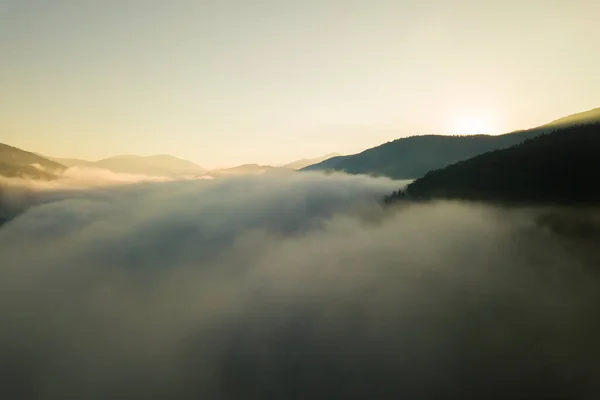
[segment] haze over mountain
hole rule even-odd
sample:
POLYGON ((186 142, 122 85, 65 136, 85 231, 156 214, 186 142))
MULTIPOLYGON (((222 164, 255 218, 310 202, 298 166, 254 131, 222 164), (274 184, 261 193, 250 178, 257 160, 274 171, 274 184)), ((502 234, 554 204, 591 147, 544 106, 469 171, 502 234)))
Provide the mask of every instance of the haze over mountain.
POLYGON ((571 115, 552 121, 547 124, 541 126, 544 127, 558 127, 571 125, 575 125, 585 123, 592 123, 600 121, 600 107, 587 111, 571 115))
POLYGON ((62 158, 50 157, 39 153, 35 153, 40 156, 52 161, 56 162, 67 167, 87 167, 92 168, 96 167, 95 162, 81 159, 69 158, 62 158))
MULTIPOLYGON (((334 155, 333 154, 311 159, 303 159, 281 166, 276 166, 253 164, 246 164, 234 167, 211 170, 207 170, 190 161, 181 159, 170 155, 140 156, 134 155, 121 155, 95 161, 72 158, 62 158, 46 156, 39 153, 32 153, 9 146, 4 145, 6 149, 10 149, 14 153, 28 156, 19 158, 15 154, 11 157, 6 156, 0 161, 0 176, 12 176, 27 177, 31 179, 55 179, 58 172, 62 172, 67 168, 75 167, 87 169, 102 169, 117 173, 174 178, 193 177, 220 177, 258 174, 267 173, 289 173, 300 168, 326 159, 334 155), (45 166, 46 171, 43 170, 40 166, 45 166)), ((8 150, 4 150, 5 155, 8 154, 8 150)))
POLYGON ((353 155, 335 157, 314 165, 304 168, 303 171, 325 171, 330 170, 341 171, 351 174, 361 174, 380 175, 398 179, 415 179, 421 177, 429 171, 441 168, 459 161, 468 159, 477 155, 493 150, 507 148, 533 137, 550 132, 555 126, 572 124, 589 123, 600 119, 600 108, 565 117, 537 128, 509 133, 502 135, 474 135, 464 136, 432 135, 414 136, 398 139, 353 155))
POLYGON ((271 174, 276 173, 280 174, 284 173, 288 173, 328 159, 337 155, 336 153, 332 153, 320 157, 300 159, 284 165, 277 166, 254 164, 246 164, 238 166, 226 168, 217 169, 209 171, 208 175, 215 177, 231 176, 238 175, 247 175, 268 173, 271 174))
POLYGON ((315 164, 317 164, 334 157, 340 156, 340 153, 331 153, 320 157, 315 158, 311 158, 301 159, 284 165, 281 167, 297 170, 299 170, 315 164))
POLYGON ((228 168, 218 169, 209 171, 207 175, 217 178, 217 177, 236 176, 245 175, 268 174, 278 173, 279 174, 284 173, 288 174, 294 172, 294 170, 289 168, 283 167, 278 167, 266 165, 252 164, 245 164, 239 166, 228 168))
POLYGON ((29 178, 34 179, 52 179, 65 170, 65 166, 37 155, 37 154, 19 149, 5 144, 0 144, 0 176, 11 177, 29 178))
POLYGON ((285 165, 277 166, 254 164, 247 164, 231 167, 208 170, 203 168, 192 162, 168 155, 163 155, 144 157, 132 155, 121 155, 97 161, 92 161, 70 158, 45 157, 68 167, 99 168, 106 169, 118 173, 142 174, 174 177, 189 176, 211 176, 216 177, 251 174, 258 174, 268 172, 277 172, 281 173, 299 169, 322 161, 337 155, 335 152, 327 155, 315 158, 308 158, 294 161, 285 165))
POLYGON ((413 179, 423 176, 428 172, 494 150, 507 148, 533 137, 550 132, 555 128, 577 124, 592 123, 600 119, 600 108, 564 117, 533 129, 514 132, 502 135, 472 135, 464 136, 430 135, 414 136, 398 139, 364 151, 358 154, 343 156, 331 154, 312 159, 302 159, 278 167, 256 164, 247 164, 235 167, 209 171, 192 162, 168 155, 145 156, 124 155, 93 161, 70 158, 57 158, 43 156, 4 145, 4 157, 0 162, 0 175, 9 176, 25 176, 36 179, 51 179, 67 167, 98 168, 120 173, 176 178, 209 176, 218 177, 237 175, 269 173, 283 173, 298 169, 304 171, 341 171, 352 174, 382 175, 396 179, 413 179), (8 153, 15 153, 13 157, 8 157, 8 153))
POLYGON ((117 173, 135 174, 153 176, 170 177, 175 178, 179 177, 198 176, 205 174, 206 170, 192 162, 169 155, 139 156, 135 155, 119 155, 97 161, 92 161, 70 158, 64 158, 46 157, 69 167, 98 168, 108 170, 117 173))
POLYGON ((133 155, 121 155, 97 161, 95 165, 115 172, 137 174, 143 174, 163 176, 175 176, 200 175, 207 171, 192 162, 168 155, 158 155, 145 157, 133 155))

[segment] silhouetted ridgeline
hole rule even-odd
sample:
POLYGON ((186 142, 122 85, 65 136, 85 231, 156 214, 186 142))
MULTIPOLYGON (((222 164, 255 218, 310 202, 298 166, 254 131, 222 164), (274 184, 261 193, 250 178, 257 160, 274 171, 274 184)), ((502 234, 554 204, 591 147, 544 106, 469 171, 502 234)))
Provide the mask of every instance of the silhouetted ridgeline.
POLYGON ((431 135, 415 136, 399 139, 364 151, 356 155, 336 157, 319 164, 305 168, 306 171, 325 170, 342 171, 351 174, 365 174, 386 176, 396 179, 412 179, 420 177, 431 170, 443 167, 458 161, 467 159, 491 150, 508 147, 546 132, 538 129, 496 136, 486 135, 455 136, 441 135, 431 135))
POLYGON ((549 123, 542 126, 543 127, 563 127, 571 125, 576 125, 580 124, 600 121, 600 108, 596 108, 591 110, 564 117, 553 121, 549 123))
POLYGON ((477 200, 514 203, 559 204, 600 204, 600 122, 587 125, 574 126, 561 129, 552 133, 534 138, 507 149, 492 151, 429 173, 409 185, 405 191, 396 192, 387 198, 387 202, 405 197, 413 199, 425 199, 436 198, 477 200))
POLYGON ((354 155, 335 157, 303 169, 307 171, 341 171, 351 174, 363 174, 387 176, 396 179, 413 179, 420 178, 428 172, 437 169, 462 161, 493 150, 504 149, 518 144, 526 140, 552 131, 562 126, 580 123, 589 123, 600 120, 600 108, 558 119, 550 123, 534 129, 519 131, 496 136, 488 135, 453 136, 443 135, 432 135, 414 136, 395 140, 354 155))

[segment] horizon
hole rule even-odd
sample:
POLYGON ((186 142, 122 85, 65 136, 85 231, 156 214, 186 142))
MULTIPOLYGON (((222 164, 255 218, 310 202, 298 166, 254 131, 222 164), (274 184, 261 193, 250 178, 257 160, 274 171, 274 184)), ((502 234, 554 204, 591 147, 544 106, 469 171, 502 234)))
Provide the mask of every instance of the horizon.
POLYGON ((600 13, 600 4, 590 0, 558 3, 506 1, 483 5, 473 2, 423 4, 412 0, 344 5, 332 1, 300 3, 262 2, 183 2, 133 1, 128 3, 63 1, 52 4, 41 0, 11 1, 0 3, 0 51, 5 54, 0 79, 5 89, 0 95, 0 142, 50 157, 98 160, 124 154, 144 156, 168 154, 210 169, 250 164, 279 165, 332 153, 353 154, 395 139, 422 134, 499 134, 535 127, 561 117, 598 107, 596 93, 600 92, 600 81, 591 80, 586 72, 600 70, 600 60, 588 51, 597 29, 594 16, 600 13))
MULTIPOLYGON (((112 158, 123 157, 137 157, 144 158, 165 156, 177 158, 181 160, 191 162, 208 171, 214 170, 227 169, 253 165, 273 167, 280 167, 300 161, 316 159, 328 156, 331 158, 342 156, 350 156, 375 147, 400 139, 417 136, 454 136, 484 135, 495 136, 515 133, 524 130, 534 129, 562 118, 573 115, 574 114, 570 114, 557 117, 540 125, 524 128, 520 128, 509 132, 473 134, 469 133, 462 134, 442 133, 427 133, 407 135, 393 139, 387 142, 377 144, 371 147, 360 150, 356 153, 346 154, 332 152, 318 156, 308 156, 282 163, 271 164, 256 162, 246 162, 242 164, 234 164, 222 165, 206 166, 192 160, 187 159, 174 154, 118 154, 98 159, 83 159, 75 157, 57 157, 43 154, 39 152, 32 152, 45 158, 62 159, 77 159, 88 162, 98 162, 112 158)), ((596 110, 600 110, 600 107, 595 107, 588 110, 584 110, 580 112, 596 110)))

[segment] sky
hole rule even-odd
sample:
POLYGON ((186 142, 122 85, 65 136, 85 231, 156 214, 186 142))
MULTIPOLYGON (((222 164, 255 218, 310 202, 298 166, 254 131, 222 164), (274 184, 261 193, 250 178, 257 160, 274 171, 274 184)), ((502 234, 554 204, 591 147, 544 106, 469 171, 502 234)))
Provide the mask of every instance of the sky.
POLYGON ((600 27, 597 23, 600 7, 598 0, 452 0, 238 0, 198 1, 116 0, 0 0, 0 142, 57 157, 74 157, 94 160, 119 154, 170 154, 193 161, 206 168, 250 163, 277 164, 333 152, 352 153, 404 136, 428 133, 498 133, 532 127, 569 114, 600 106, 600 27))

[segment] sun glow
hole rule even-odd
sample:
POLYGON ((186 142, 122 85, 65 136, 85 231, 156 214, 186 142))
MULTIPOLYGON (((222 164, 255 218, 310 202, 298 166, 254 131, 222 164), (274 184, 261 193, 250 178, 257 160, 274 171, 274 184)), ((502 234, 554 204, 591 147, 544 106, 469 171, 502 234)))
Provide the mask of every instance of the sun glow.
POLYGON ((453 125, 453 132, 451 133, 464 135, 483 134, 490 134, 497 133, 497 130, 493 121, 490 117, 484 114, 473 114, 469 115, 463 115, 456 119, 453 125))

